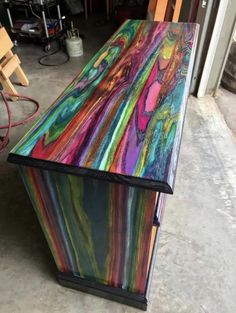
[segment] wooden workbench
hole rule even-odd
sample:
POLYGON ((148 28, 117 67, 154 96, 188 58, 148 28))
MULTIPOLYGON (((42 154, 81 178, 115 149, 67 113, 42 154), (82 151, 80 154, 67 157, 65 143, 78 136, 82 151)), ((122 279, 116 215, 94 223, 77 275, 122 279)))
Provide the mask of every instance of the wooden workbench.
POLYGON ((42 227, 57 266, 59 282, 64 285, 134 306, 146 310, 151 279, 155 258, 161 218, 165 203, 165 195, 173 193, 173 188, 192 68, 198 28, 196 24, 141 21, 142 20, 127 20, 93 58, 9 154, 9 161, 18 164, 25 185, 42 227))

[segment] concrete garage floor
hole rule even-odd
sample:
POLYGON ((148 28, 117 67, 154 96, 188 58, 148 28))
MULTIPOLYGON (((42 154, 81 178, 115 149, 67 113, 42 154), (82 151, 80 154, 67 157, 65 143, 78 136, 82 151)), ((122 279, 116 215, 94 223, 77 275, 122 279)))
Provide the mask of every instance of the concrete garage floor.
POLYGON ((236 95, 222 87, 220 87, 217 92, 216 98, 215 98, 219 108, 223 115, 228 126, 232 131, 235 136, 236 136, 236 95))
MULTIPOLYGON (((156 266, 152 284, 150 302, 148 312, 167 313, 231 313, 236 312, 236 189, 236 142, 214 100, 210 97, 199 100, 191 97, 189 101, 180 156, 174 196, 169 195, 160 238, 156 266)), ((0 313, 76 313, 80 312, 123 313, 141 312, 139 310, 59 286, 54 277, 55 267, 31 205, 15 166, 6 162, 8 152, 15 145, 32 123, 11 130, 11 143, 0 156, 0 313)), ((46 109, 98 49, 109 34, 104 35, 102 29, 96 32, 96 40, 85 39, 85 55, 81 58, 72 60, 64 66, 52 68, 42 67, 37 63, 37 59, 42 53, 42 49, 31 45, 19 46, 18 51, 30 81, 30 88, 17 87, 20 93, 34 97, 40 102, 42 112, 46 109)), ((12 103, 11 106, 14 118, 19 119, 31 111, 30 104, 12 103)), ((0 125, 4 122, 5 115, 2 103, 0 103, 0 125)), ((86 37, 89 31, 85 32, 86 37)))

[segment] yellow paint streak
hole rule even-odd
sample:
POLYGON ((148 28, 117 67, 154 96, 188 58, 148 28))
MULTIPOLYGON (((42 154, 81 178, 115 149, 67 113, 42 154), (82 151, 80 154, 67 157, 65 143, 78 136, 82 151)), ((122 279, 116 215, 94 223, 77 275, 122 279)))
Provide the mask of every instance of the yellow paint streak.
POLYGON ((104 52, 103 52, 96 62, 95 61, 94 67, 98 67, 103 60, 108 54, 108 50, 104 52))
POLYGON ((174 46, 165 46, 165 48, 163 48, 162 53, 161 53, 164 60, 169 60, 173 54, 174 46))

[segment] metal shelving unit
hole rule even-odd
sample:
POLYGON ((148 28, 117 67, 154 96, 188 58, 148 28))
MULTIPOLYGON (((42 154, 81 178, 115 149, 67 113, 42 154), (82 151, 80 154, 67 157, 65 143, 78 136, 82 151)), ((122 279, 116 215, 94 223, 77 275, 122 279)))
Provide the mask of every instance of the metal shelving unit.
POLYGON ((44 45, 44 50, 49 51, 51 46, 51 42, 60 35, 63 30, 62 19, 61 14, 60 5, 58 0, 36 0, 32 1, 24 0, 5 0, 4 3, 12 33, 18 38, 25 37, 33 39, 39 39, 44 45), (25 19, 13 21, 12 12, 13 9, 19 12, 23 12, 25 19), (57 11, 57 19, 52 19, 49 11, 51 7, 56 7, 57 11), (32 28, 30 28, 30 24, 32 24, 32 28), (22 24, 22 27, 19 26, 22 24))

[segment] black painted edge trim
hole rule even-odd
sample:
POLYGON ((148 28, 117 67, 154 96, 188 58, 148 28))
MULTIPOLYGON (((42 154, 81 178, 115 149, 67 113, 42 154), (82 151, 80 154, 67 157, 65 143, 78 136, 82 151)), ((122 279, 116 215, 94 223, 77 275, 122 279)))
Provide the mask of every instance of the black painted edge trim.
POLYGON ((81 278, 77 277, 72 274, 65 273, 57 271, 57 277, 59 282, 62 286, 75 289, 84 292, 100 297, 111 300, 137 308, 143 310, 147 310, 147 300, 145 295, 141 295, 129 292, 120 288, 116 288, 104 285, 81 278))
POLYGON ((127 185, 151 190, 171 194, 173 194, 173 190, 168 183, 131 176, 124 175, 120 174, 97 170, 80 167, 73 166, 69 166, 61 163, 57 163, 52 161, 43 160, 14 154, 15 153, 10 153, 7 160, 8 162, 17 164, 27 166, 64 173, 72 175, 80 176, 84 176, 96 179, 104 180, 109 182, 123 184, 127 185))

